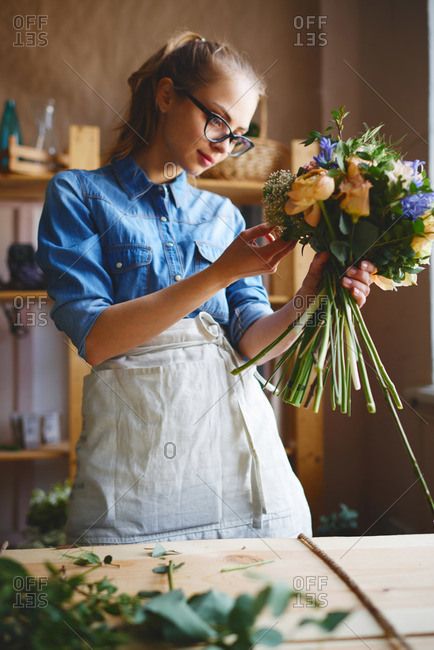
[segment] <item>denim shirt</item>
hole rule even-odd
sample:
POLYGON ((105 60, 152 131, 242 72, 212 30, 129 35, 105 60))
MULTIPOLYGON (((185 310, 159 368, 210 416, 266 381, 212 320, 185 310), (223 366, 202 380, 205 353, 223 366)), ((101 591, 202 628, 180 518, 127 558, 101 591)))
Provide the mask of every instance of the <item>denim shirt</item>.
MULTIPOLYGON (((75 169, 63 171, 55 175, 48 184, 38 231, 37 261, 45 273, 49 296, 55 301, 50 313, 58 329, 66 333, 77 348, 80 356, 86 357, 86 337, 98 316, 109 306, 155 292, 203 270, 215 261, 247 225, 240 211, 229 199, 191 186, 184 171, 172 181, 164 184, 154 184, 130 154, 123 159, 112 159, 109 164, 93 171, 75 169)), ((273 312, 261 276, 239 279, 223 289, 185 317, 193 318, 201 311, 208 311, 222 326, 235 349, 247 328, 260 318, 273 312)))

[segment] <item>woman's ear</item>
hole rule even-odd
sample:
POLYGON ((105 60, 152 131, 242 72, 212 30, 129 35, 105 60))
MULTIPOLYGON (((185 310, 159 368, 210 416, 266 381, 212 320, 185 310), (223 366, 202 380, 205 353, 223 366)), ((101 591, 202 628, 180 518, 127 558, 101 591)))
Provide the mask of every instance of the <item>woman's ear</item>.
POLYGON ((173 80, 169 77, 163 77, 158 81, 156 90, 155 101, 157 109, 162 113, 166 113, 169 109, 174 99, 174 93, 175 95, 173 80))

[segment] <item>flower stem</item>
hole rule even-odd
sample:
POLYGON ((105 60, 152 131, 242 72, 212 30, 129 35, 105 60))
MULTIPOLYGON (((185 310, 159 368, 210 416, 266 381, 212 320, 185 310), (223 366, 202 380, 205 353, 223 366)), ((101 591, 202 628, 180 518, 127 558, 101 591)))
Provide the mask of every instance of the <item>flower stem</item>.
POLYGON ((415 473, 423 490, 432 514, 434 517, 434 502, 426 482, 415 456, 406 434, 396 410, 395 404, 394 404, 388 391, 386 391, 385 396, 388 403, 396 424, 401 435, 401 437, 407 453, 409 457, 415 473))
POLYGON ((386 370, 381 360, 364 321, 357 304, 349 297, 345 296, 345 298, 348 302, 352 310, 363 338, 374 364, 391 394, 398 409, 402 409, 403 407, 397 391, 386 370))
POLYGON ((324 203, 324 201, 318 201, 321 211, 323 216, 332 241, 336 239, 336 236, 334 230, 332 226, 326 209, 324 203))
POLYGON ((168 575, 169 589, 170 591, 174 589, 173 576, 173 561, 171 560, 169 561, 168 570, 168 575))
POLYGON ((299 318, 294 321, 277 337, 254 357, 244 364, 232 370, 230 374, 236 375, 247 369, 249 367, 256 364, 264 356, 270 351, 293 330, 295 331, 295 337, 290 346, 291 347, 296 343, 298 339, 303 333, 305 326, 309 319, 315 312, 320 305, 325 295, 325 292, 319 292, 310 306, 303 313, 299 318))

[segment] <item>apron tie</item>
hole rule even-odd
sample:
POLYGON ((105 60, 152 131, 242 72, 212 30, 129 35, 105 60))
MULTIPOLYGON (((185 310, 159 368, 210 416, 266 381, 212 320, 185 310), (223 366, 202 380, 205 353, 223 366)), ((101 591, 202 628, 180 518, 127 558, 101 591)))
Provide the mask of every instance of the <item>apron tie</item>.
MULTIPOLYGON (((266 512, 266 506, 259 458, 253 437, 245 417, 243 406, 237 393, 237 399, 245 424, 245 428, 247 440, 252 457, 252 484, 253 528, 262 528, 263 513, 266 512)), ((239 367, 240 361, 234 349, 226 337, 221 327, 209 313, 202 311, 197 316, 198 321, 210 338, 219 346, 229 353, 231 360, 236 367, 239 367)), ((261 377, 262 383, 266 380, 256 371, 251 375, 261 377)), ((244 383, 245 379, 241 373, 238 378, 244 383)))

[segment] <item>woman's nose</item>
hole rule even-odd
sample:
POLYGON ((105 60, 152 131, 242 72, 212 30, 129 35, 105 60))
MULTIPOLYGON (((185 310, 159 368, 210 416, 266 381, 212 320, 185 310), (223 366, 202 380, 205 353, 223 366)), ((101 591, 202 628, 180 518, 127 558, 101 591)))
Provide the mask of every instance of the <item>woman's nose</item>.
POLYGON ((232 143, 231 143, 229 138, 227 138, 227 139, 221 142, 214 142, 210 143, 213 150, 219 153, 224 154, 229 154, 232 149, 232 143))

